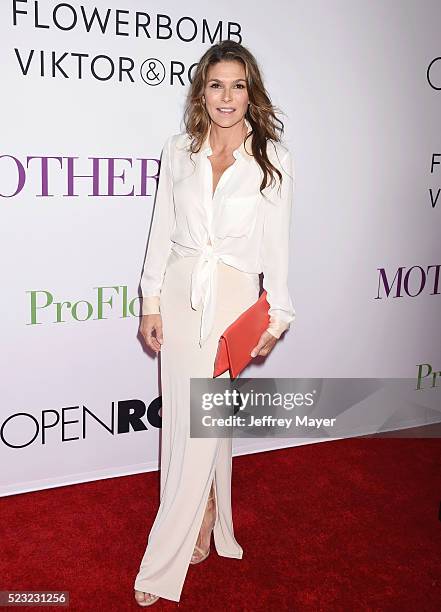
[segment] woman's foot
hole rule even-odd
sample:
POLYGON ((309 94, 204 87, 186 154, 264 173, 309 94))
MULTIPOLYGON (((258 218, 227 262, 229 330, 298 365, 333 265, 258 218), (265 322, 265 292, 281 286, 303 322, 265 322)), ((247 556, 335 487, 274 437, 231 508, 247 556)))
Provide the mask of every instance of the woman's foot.
POLYGON ((135 590, 135 599, 139 606, 146 607, 151 605, 155 603, 159 598, 160 597, 149 593, 145 593, 141 591, 135 590))
POLYGON ((213 484, 212 487, 200 530, 193 554, 190 561, 191 564, 196 564, 201 562, 207 558, 210 552, 210 546, 211 536, 214 526, 216 518, 216 508, 213 484))

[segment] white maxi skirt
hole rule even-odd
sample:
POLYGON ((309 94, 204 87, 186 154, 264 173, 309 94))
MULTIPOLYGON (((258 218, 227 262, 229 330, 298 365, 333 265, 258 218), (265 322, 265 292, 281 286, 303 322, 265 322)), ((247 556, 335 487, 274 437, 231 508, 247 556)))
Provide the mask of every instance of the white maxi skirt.
MULTIPOLYGON (((134 585, 135 589, 175 601, 179 601, 204 514, 213 478, 216 503, 216 520, 213 533, 216 551, 221 556, 239 559, 243 558, 243 550, 234 535, 231 500, 232 438, 190 438, 190 378, 212 378, 219 337, 228 325, 257 300, 259 295, 259 275, 241 271, 220 261, 217 262, 217 288, 215 320, 212 332, 202 347, 198 344, 202 304, 195 310, 191 308, 190 297, 191 275, 196 259, 192 256, 183 257, 172 251, 168 259, 161 292, 161 309, 164 342, 160 351, 162 402, 162 422, 160 496, 160 506, 148 537, 148 542, 134 585)), ((221 377, 229 377, 228 370, 221 377)))

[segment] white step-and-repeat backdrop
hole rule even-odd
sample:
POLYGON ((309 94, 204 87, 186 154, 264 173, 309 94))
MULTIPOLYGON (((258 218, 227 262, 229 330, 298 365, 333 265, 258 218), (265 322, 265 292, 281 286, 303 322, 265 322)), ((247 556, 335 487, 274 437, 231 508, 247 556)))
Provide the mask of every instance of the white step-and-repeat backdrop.
MULTIPOLYGON (((2 287, 0 305, 1 360, 0 483, 2 495, 158 469, 159 362, 146 353, 138 334, 139 286, 154 199, 159 153, 167 136, 182 131, 183 103, 195 64, 209 45, 226 37, 244 43, 258 58, 272 101, 285 112, 286 142, 294 154, 295 180, 290 281, 297 318, 265 363, 246 370, 249 377, 413 377, 422 376, 419 398, 430 398, 431 410, 421 411, 415 403, 414 424, 436 421, 436 374, 441 375, 440 275, 441 155, 441 8, 439 2, 342 0, 306 2, 274 0, 266 8, 250 1, 213 3, 191 0, 182 5, 177 2, 5 0, 0 3, 0 43, 2 67, 0 185, 2 287)), ((305 440, 237 439, 234 454, 300 444, 305 440)))

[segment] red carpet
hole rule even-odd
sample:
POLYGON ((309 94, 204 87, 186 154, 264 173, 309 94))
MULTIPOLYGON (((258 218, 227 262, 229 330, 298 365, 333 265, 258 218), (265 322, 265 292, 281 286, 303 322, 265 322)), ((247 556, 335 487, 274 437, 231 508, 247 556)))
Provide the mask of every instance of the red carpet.
MULTIPOLYGON (((224 559, 214 552, 200 565, 190 566, 180 604, 163 600, 148 609, 156 611, 178 609, 197 611, 213 610, 254 611, 282 610, 299 611, 376 611, 441 611, 441 523, 438 516, 441 493, 441 439, 348 439, 234 458, 233 487, 235 534, 244 550, 244 560, 224 559)), ((140 610, 133 598, 133 583, 157 507, 159 492, 159 472, 65 487, 2 498, 0 590, 70 590, 70 611, 119 611, 140 610)), ((38 610, 63 610, 59 607, 37 607, 38 610)))

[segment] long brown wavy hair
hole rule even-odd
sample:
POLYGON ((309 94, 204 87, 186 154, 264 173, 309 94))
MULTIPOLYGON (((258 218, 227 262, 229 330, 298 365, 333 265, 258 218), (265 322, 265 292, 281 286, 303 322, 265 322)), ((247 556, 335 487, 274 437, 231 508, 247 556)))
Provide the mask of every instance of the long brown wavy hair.
POLYGON ((244 65, 246 77, 249 104, 245 116, 251 126, 251 131, 244 143, 251 137, 253 155, 263 172, 263 177, 260 187, 260 192, 275 181, 274 174, 279 176, 279 189, 282 179, 282 174, 270 161, 267 154, 267 140, 280 142, 284 132, 284 123, 275 116, 282 111, 273 105, 265 88, 256 59, 248 49, 239 43, 228 40, 223 40, 209 48, 202 56, 196 68, 192 82, 189 89, 185 105, 184 114, 185 129, 191 140, 189 147, 190 155, 199 151, 208 133, 211 119, 202 101, 209 67, 223 60, 228 61, 239 61, 244 65))

